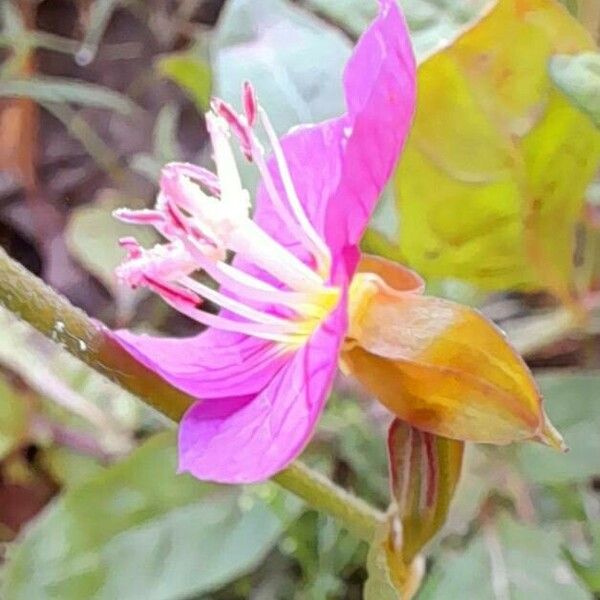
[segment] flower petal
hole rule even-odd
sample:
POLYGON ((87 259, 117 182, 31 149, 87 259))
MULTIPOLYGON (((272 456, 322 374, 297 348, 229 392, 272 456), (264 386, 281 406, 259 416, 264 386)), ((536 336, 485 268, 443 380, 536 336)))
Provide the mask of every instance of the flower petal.
MULTIPOLYGON (((382 190, 391 174, 409 129, 415 105, 415 63, 406 24, 394 0, 381 0, 379 15, 360 39, 345 70, 344 83, 348 112, 340 117, 320 124, 296 128, 282 139, 282 145, 299 198, 309 219, 317 231, 324 236, 335 257, 346 246, 358 243, 382 190)), ((255 220, 274 237, 293 251, 304 260, 308 260, 304 250, 289 235, 270 203, 264 186, 260 186, 257 196, 255 220)), ((271 165, 278 187, 283 190, 271 160, 271 165)))
POLYGON ((359 320, 350 325, 355 344, 349 344, 342 357, 343 364, 354 375, 394 414, 414 427, 437 435, 460 440, 501 444, 532 438, 560 447, 562 441, 547 422, 535 382, 526 365, 497 328, 474 310, 445 300, 408 293, 389 294, 383 291, 371 297, 361 311, 359 320))
POLYGON ((163 338, 146 335, 137 335, 124 330, 111 332, 112 336, 141 363, 157 373, 174 386, 196 398, 224 398, 249 395, 260 391, 286 363, 290 356, 290 351, 269 341, 214 329, 209 329, 197 336, 186 338, 163 338))
POLYGON ((254 396, 198 402, 188 411, 181 422, 179 435, 180 469, 191 473, 199 479, 228 483, 250 483, 266 479, 289 464, 302 450, 308 441, 326 400, 337 366, 337 357, 344 332, 345 308, 344 303, 313 335, 308 343, 297 351, 264 389, 254 396))
POLYGON ((344 79, 349 121, 344 132, 347 137, 341 142, 343 150, 341 182, 335 197, 329 202, 326 226, 326 238, 333 248, 358 243, 370 218, 382 191, 390 176, 402 149, 412 123, 416 100, 416 65, 407 26, 395 0, 382 0, 379 16, 361 38, 345 70, 344 79))

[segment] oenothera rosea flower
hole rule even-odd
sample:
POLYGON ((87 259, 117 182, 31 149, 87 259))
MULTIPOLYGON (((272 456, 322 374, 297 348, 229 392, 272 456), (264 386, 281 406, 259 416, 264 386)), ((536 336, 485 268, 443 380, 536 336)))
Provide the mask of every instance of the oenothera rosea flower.
MULTIPOLYGON (((179 438, 180 468, 202 479, 233 483, 252 482, 267 478, 290 463, 307 444, 330 390, 338 365, 356 374, 401 418, 434 434, 499 443, 544 435, 545 423, 538 394, 528 372, 496 331, 490 366, 474 375, 476 393, 458 377, 449 386, 452 370, 442 365, 439 379, 429 379, 425 364, 428 356, 444 363, 444 332, 453 331, 468 368, 477 369, 479 356, 456 318, 464 315, 459 307, 419 295, 422 286, 417 276, 397 265, 373 258, 361 259, 358 243, 407 137, 415 105, 415 63, 406 26, 395 0, 381 0, 378 16, 359 41, 343 75, 347 113, 321 124, 298 127, 280 140, 248 83, 242 91, 242 114, 216 98, 206 118, 217 174, 191 164, 173 163, 163 168, 156 208, 142 211, 119 210, 116 214, 123 221, 154 226, 167 241, 148 250, 130 238, 121 241, 129 256, 116 274, 130 286, 148 286, 175 309, 206 327, 202 333, 186 339, 158 338, 119 331, 112 334, 136 358, 178 388, 199 399, 181 419, 179 438), (231 144, 234 140, 259 171, 261 180, 254 202, 242 185, 231 144), (204 299, 221 308, 217 315, 202 308, 204 299), (194 276, 200 272, 214 280, 219 290, 194 276), (412 371, 405 374, 402 364, 411 365, 412 371), (265 149, 257 134, 269 142, 265 149)), ((479 316, 476 326, 493 331, 479 316)))

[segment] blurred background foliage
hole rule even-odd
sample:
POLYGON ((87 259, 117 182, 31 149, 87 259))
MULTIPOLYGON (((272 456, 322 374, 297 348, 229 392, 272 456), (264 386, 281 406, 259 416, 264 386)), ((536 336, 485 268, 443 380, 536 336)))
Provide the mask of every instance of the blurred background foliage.
MULTIPOLYGON (((479 600, 582 599, 600 597, 600 184, 597 179, 600 156, 600 3, 595 0, 402 0, 419 64, 419 103, 413 133, 364 243, 366 249, 408 263, 426 278, 430 292, 476 306, 500 324, 534 369, 552 418, 572 450, 564 457, 532 444, 507 448, 469 447, 464 472, 445 528, 431 545, 421 600, 451 600, 468 596, 479 600)), ((366 0, 3 0, 0 4, 0 243, 11 255, 96 317, 108 323, 178 334, 191 333, 190 325, 150 296, 117 288, 112 273, 121 256, 116 243, 128 230, 109 216, 115 205, 144 206, 152 201, 160 165, 175 158, 210 164, 202 115, 213 93, 237 105, 241 81, 251 79, 279 134, 300 123, 328 119, 343 110, 340 74, 356 40, 375 13, 377 3, 366 0)), ((367 574, 367 548, 330 519, 306 509, 293 497, 270 484, 237 489, 205 484, 175 474, 174 436, 169 423, 0 311, 0 575, 5 599, 113 600, 361 598, 367 574)), ((389 497, 384 438, 389 416, 350 381, 340 378, 306 459, 383 509, 389 497)), ((385 599, 373 572, 364 597, 385 599)), ((249 168, 243 174, 249 188, 257 184, 249 168)))

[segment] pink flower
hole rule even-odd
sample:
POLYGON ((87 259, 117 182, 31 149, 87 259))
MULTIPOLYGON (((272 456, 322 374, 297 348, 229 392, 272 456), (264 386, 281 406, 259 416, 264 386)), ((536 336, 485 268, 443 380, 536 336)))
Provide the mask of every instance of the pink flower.
POLYGON ((206 119, 213 147, 216 175, 196 166, 178 163, 165 166, 155 209, 139 211, 119 210, 116 216, 128 222, 153 225, 168 241, 147 251, 130 238, 121 241, 129 256, 116 274, 129 285, 149 287, 173 307, 208 328, 199 335, 185 339, 154 338, 117 330, 113 335, 131 354, 175 386, 199 399, 182 418, 179 437, 180 468, 202 479, 232 483, 255 482, 269 477, 289 464, 306 446, 327 398, 338 363, 340 349, 348 330, 350 284, 360 258, 358 244, 379 196, 396 163, 409 129, 415 103, 415 64, 406 26, 395 0, 380 0, 379 16, 361 38, 344 72, 347 113, 324 123, 296 128, 280 141, 248 84, 243 89, 244 114, 238 115, 230 106, 216 99, 206 119), (232 133, 263 179, 256 196, 254 218, 250 218, 250 197, 242 187, 230 143, 232 133), (192 276, 201 270, 219 284, 218 292, 192 276), (271 148, 269 160, 253 129, 261 127, 271 148), (201 309, 202 298, 221 307, 218 316, 201 309), (236 254, 231 266, 225 261, 229 251, 236 254))

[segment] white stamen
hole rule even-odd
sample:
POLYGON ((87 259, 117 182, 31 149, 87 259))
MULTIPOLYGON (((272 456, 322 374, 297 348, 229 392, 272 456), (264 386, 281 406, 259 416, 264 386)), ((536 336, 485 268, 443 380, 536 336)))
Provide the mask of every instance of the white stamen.
POLYGON ((171 302, 168 297, 162 298, 174 308, 197 322, 206 326, 237 333, 243 333, 252 336, 285 343, 296 343, 300 337, 310 334, 311 329, 308 323, 301 322, 287 321, 282 325, 256 323, 233 320, 209 313, 205 311, 194 308, 182 306, 171 302))
POLYGON ((211 113, 206 113, 206 121, 213 148, 215 164, 221 187, 221 201, 231 209, 240 211, 241 215, 247 215, 249 210, 248 194, 242 187, 234 155, 227 137, 227 124, 223 119, 211 113))
POLYGON ((243 303, 228 297, 218 291, 214 290, 206 285, 189 277, 183 277, 179 282, 202 297, 228 310, 257 323, 266 323, 284 325, 290 324, 283 319, 271 315, 254 309, 243 303))
POLYGON ((204 325, 288 344, 301 343, 329 313, 339 298, 339 289, 327 286, 331 260, 329 250, 308 219, 295 190, 282 148, 264 111, 258 106, 260 118, 269 139, 284 192, 282 196, 265 161, 264 151, 245 118, 238 117, 230 106, 217 102, 213 105, 226 118, 210 113, 205 116, 212 143, 218 178, 183 162, 167 165, 161 178, 161 189, 154 211, 139 212, 125 211, 119 216, 130 222, 153 225, 170 243, 144 251, 135 240, 124 240, 123 246, 128 252, 128 260, 118 269, 118 275, 133 286, 146 285, 162 296, 165 301, 182 313, 204 325), (259 169, 269 197, 290 234, 314 257, 318 268, 316 272, 250 219, 249 197, 241 182, 229 140, 231 125, 240 129, 236 134, 259 169), (273 284, 224 261, 229 250, 272 277, 273 284), (234 318, 212 314, 198 308, 201 298, 207 299, 238 317, 234 318), (198 270, 204 271, 221 287, 218 291, 190 276, 198 270), (203 192, 199 184, 219 195, 213 196, 203 192), (275 314, 271 311, 273 306, 279 307, 275 314))
POLYGON ((293 289, 301 291, 317 291, 323 287, 323 281, 318 275, 282 246, 276 242, 252 221, 248 220, 245 224, 232 234, 230 248, 273 275, 293 289))
POLYGON ((278 191, 270 170, 267 166, 264 155, 264 151, 257 141, 253 140, 254 144, 252 150, 253 159, 260 173, 262 181, 269 197, 277 213, 291 233, 293 233, 296 237, 310 253, 314 255, 318 263, 317 253, 310 239, 307 234, 298 223, 285 205, 278 191))
POLYGON ((319 270, 323 272, 328 272, 331 265, 331 256, 328 248, 308 219, 295 190, 283 151, 273 127, 264 110, 259 105, 258 109, 261 121, 266 132, 276 161, 281 179, 291 208, 302 229, 306 234, 315 251, 319 266, 319 270))

